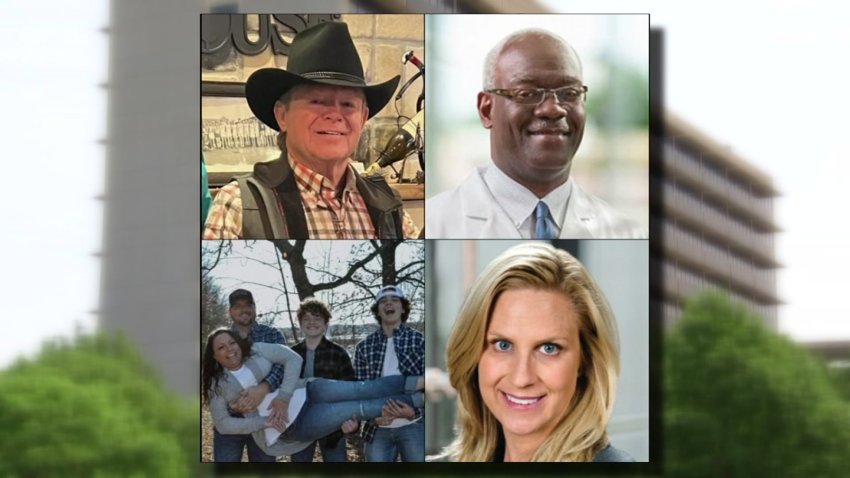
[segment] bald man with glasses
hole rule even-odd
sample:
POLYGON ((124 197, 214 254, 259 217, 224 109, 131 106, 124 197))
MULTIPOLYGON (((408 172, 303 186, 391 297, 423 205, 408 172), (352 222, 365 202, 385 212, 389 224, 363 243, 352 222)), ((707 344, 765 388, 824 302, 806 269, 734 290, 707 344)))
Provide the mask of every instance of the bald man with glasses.
POLYGON ((485 60, 483 90, 477 96, 477 108, 482 125, 490 131, 491 166, 478 169, 457 188, 437 195, 426 201, 426 238, 524 238, 528 239, 585 238, 646 238, 646 233, 638 225, 615 210, 602 200, 582 190, 570 176, 572 161, 582 141, 586 119, 585 104, 588 88, 583 82, 582 66, 576 51, 559 36, 542 29, 525 29, 510 34, 491 49, 485 60))

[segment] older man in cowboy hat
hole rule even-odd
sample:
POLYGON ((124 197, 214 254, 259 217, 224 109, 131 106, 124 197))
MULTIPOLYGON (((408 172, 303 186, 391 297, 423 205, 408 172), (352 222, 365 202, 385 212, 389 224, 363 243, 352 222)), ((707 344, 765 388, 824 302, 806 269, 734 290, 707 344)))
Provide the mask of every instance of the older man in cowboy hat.
POLYGON ((247 101, 256 118, 279 132, 278 145, 282 152, 278 159, 255 165, 252 175, 237 178, 219 190, 208 216, 203 235, 203 239, 238 239, 283 238, 306 239, 396 239, 417 237, 419 230, 403 210, 400 198, 381 177, 363 178, 349 165, 366 122, 387 104, 398 85, 399 76, 377 85, 366 85, 360 59, 345 23, 327 22, 309 28, 296 35, 291 45, 287 69, 267 68, 258 70, 249 77, 245 87, 247 101))

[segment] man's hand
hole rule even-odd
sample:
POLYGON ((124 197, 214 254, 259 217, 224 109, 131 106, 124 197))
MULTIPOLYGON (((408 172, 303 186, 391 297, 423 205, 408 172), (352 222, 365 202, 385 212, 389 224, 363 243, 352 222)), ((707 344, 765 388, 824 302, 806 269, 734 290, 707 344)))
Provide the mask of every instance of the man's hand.
POLYGON ((382 416, 386 416, 396 418, 415 419, 415 412, 414 408, 401 401, 393 400, 388 400, 382 410, 382 416))
POLYGON ((391 424, 394 419, 390 417, 386 417, 382 416, 373 420, 374 423, 378 426, 386 426, 390 424, 391 424))
POLYGON ((388 400, 382 409, 382 416, 374 420, 377 424, 382 426, 391 423, 393 419, 400 418, 411 419, 415 418, 415 410, 411 406, 406 404, 406 403, 394 400, 388 400))
POLYGON ((231 408, 235 411, 242 414, 250 413, 256 410, 258 405, 269 392, 269 385, 265 382, 261 382, 260 384, 242 391, 239 398, 233 402, 230 403, 231 408))
POLYGON ((359 429, 359 422, 355 414, 351 419, 344 422, 341 427, 342 432, 348 434, 353 433, 359 429))

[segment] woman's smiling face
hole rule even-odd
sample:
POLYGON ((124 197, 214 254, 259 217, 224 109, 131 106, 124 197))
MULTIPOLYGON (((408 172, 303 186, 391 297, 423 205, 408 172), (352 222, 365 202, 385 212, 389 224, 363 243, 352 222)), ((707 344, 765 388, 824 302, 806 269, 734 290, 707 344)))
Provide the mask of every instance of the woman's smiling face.
POLYGON ((224 369, 235 370, 242 366, 242 351, 239 345, 230 333, 222 333, 213 338, 213 351, 215 359, 224 369))
POLYGON ((515 440, 540 445, 551 433, 567 412, 575 391, 580 367, 579 321, 574 305, 566 295, 556 291, 525 288, 508 290, 500 294, 493 309, 486 334, 485 349, 481 356, 478 371, 479 389, 485 404, 502 426, 507 443, 515 440))

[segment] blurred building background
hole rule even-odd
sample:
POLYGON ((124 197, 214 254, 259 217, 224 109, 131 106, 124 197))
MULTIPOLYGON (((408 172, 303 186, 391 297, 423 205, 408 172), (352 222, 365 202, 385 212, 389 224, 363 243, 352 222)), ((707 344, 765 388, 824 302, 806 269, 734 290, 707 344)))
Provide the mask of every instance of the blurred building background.
MULTIPOLYGON (((554 241, 553 245, 568 251, 581 261, 597 281, 608 299, 616 318, 619 329, 621 352, 621 373, 615 409, 608 429, 613 444, 627 451, 639 461, 649 461, 649 246, 646 240, 583 240, 579 241, 554 241)), ((461 305, 470 287, 480 272, 491 260, 519 241, 460 241, 426 241, 426 358, 428 366, 445 369, 445 349, 447 340, 461 305)), ((426 454, 436 454, 454 438, 455 400, 446 398, 435 402, 429 402, 426 412, 426 454)))
POLYGON ((130 2, 115 0, 110 2, 110 21, 106 31, 110 38, 107 113, 108 134, 106 144, 103 240, 98 323, 102 330, 124 332, 161 372, 168 385, 176 390, 196 397, 199 389, 200 261, 199 107, 199 82, 185 80, 199 77, 199 41, 187 42, 186 29, 195 29, 194 38, 199 38, 199 11, 210 7, 208 2, 130 2))
POLYGON ((661 140, 663 151, 659 158, 663 174, 652 177, 653 203, 656 214, 653 233, 660 234, 662 240, 653 242, 652 260, 654 269, 661 273, 662 280, 653 284, 653 301, 657 301, 665 326, 673 322, 681 315, 683 301, 709 288, 723 290, 735 301, 762 317, 769 328, 777 330, 777 310, 781 302, 777 289, 777 270, 780 266, 775 255, 775 237, 779 230, 774 218, 774 199, 779 194, 770 177, 733 152, 668 112, 665 117, 665 137, 661 140))
POLYGON ((836 340, 832 341, 823 341, 803 343, 802 345, 815 355, 820 357, 825 360, 828 365, 832 368, 850 368, 850 341, 844 340, 836 340))

